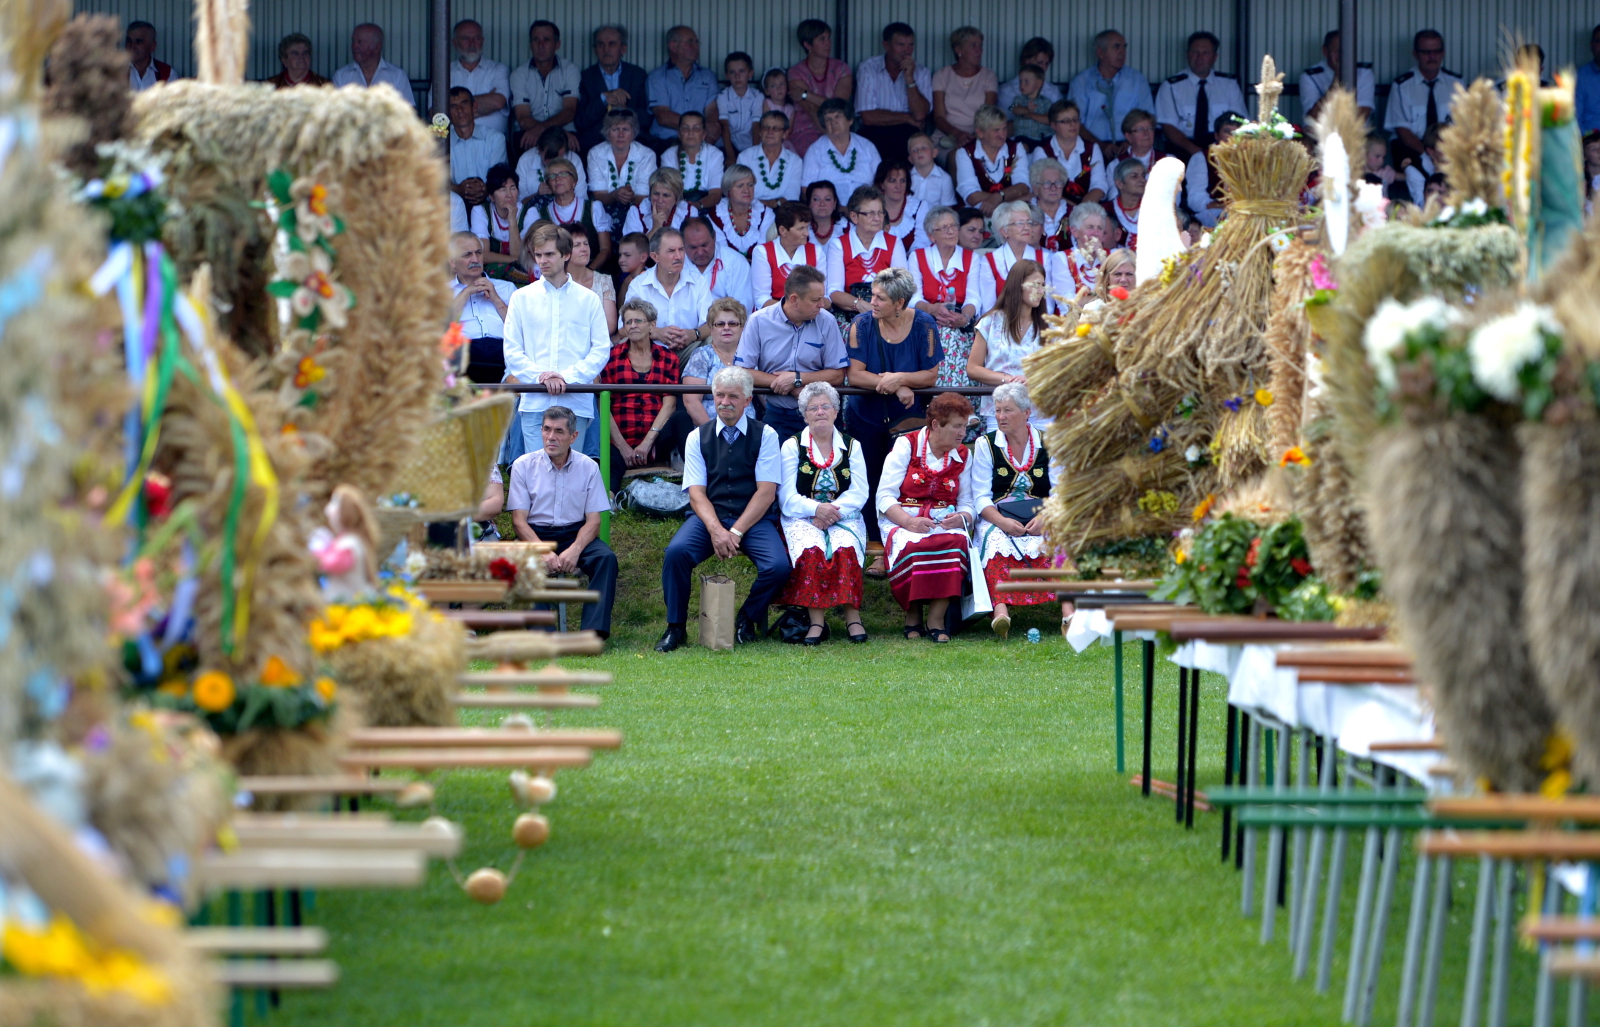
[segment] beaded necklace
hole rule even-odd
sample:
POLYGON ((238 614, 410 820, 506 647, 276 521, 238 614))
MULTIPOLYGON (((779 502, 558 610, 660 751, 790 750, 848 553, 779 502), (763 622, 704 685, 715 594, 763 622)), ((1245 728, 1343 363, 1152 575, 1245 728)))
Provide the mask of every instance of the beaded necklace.
POLYGON ((704 164, 703 147, 702 155, 695 163, 695 180, 693 186, 687 186, 687 175, 688 175, 685 150, 680 145, 678 149, 677 160, 680 172, 686 183, 685 190, 687 192, 700 190, 703 174, 704 164))
POLYGON ((840 448, 837 443, 837 437, 835 437, 833 449, 826 463, 818 457, 815 447, 815 436, 808 428, 806 441, 807 453, 811 462, 819 471, 831 468, 838 461, 840 448))
MULTIPOLYGON (((608 161, 608 168, 610 177, 611 191, 615 191, 618 187, 618 181, 619 177, 614 155, 608 161)), ((624 179, 631 184, 636 161, 629 159, 624 179)))
POLYGON ((848 150, 850 158, 848 166, 840 165, 836 150, 830 141, 826 148, 829 159, 833 166, 842 174, 848 175, 854 172, 859 154, 859 150, 855 148, 852 142, 848 150))
POLYGON ((777 162, 774 166, 778 173, 777 181, 772 181, 767 178, 767 166, 764 151, 758 154, 758 174, 763 185, 770 191, 776 191, 780 188, 785 175, 786 165, 781 151, 777 162))
POLYGON ((1033 430, 1030 426, 1028 433, 1028 445, 1025 451, 1026 457, 1024 461, 1020 462, 1015 458, 1012 452, 1010 439, 1002 431, 1001 436, 1005 441, 1004 454, 1007 462, 1019 475, 1027 472, 1033 465, 1036 455, 1036 447, 1033 434, 1033 430))

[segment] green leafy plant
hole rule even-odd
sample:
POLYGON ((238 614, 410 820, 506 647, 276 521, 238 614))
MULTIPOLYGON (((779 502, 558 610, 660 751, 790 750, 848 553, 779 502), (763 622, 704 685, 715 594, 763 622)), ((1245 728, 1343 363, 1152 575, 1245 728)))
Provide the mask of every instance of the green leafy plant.
POLYGON ((1190 548, 1177 559, 1154 594, 1156 598, 1197 605, 1206 613, 1237 614, 1272 612, 1313 573, 1301 523, 1296 516, 1267 528, 1233 514, 1224 514, 1195 532, 1190 548))
POLYGON ((1161 536, 1148 536, 1087 547, 1074 554, 1073 560, 1080 580, 1093 580, 1101 577, 1107 568, 1118 570, 1126 577, 1140 578, 1161 576, 1169 562, 1168 539, 1161 536))

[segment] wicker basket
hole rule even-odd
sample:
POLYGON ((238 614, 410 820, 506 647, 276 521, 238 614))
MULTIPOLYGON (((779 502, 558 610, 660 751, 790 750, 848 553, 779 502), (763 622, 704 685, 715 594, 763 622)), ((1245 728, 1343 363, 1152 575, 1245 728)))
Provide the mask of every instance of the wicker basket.
POLYGON ((450 520, 468 516, 479 508, 488 479, 513 413, 516 396, 503 394, 454 408, 430 423, 394 485, 394 491, 408 493, 418 500, 421 518, 427 520, 450 520))

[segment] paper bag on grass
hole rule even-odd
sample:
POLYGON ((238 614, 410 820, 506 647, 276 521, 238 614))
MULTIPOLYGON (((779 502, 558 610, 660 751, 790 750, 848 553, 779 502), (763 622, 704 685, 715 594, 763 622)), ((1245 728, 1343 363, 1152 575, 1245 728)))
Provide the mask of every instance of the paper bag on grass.
POLYGON ((699 624, 699 640, 701 645, 714 650, 733 648, 735 643, 737 602, 736 597, 736 586, 733 580, 724 574, 702 576, 701 587, 699 624))

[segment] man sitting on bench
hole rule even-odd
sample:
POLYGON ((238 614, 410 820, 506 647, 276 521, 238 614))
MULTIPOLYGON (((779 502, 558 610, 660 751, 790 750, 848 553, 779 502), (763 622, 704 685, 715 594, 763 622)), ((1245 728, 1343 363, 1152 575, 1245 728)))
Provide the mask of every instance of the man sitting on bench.
POLYGON ((545 558, 547 569, 554 574, 581 572, 589 578, 590 588, 600 593, 600 601, 583 606, 581 629, 596 631, 602 639, 608 638, 618 572, 617 556, 598 536, 602 512, 611 509, 596 461, 571 449, 577 437, 578 418, 570 408, 558 405, 543 410, 542 448, 522 455, 511 465, 508 505, 519 541, 556 543, 557 551, 545 558))
POLYGON ((754 418, 750 410, 754 383, 748 370, 732 366, 716 373, 711 382, 717 417, 693 431, 686 439, 683 487, 688 492, 694 515, 687 519, 666 549, 662 577, 669 624, 655 647, 658 652, 670 652, 686 643, 687 612, 693 568, 713 554, 726 560, 742 550, 756 566, 757 577, 737 617, 736 642, 756 642, 765 628, 766 610, 783 588, 792 569, 779 524, 776 490, 781 471, 780 441, 775 430, 754 418))

